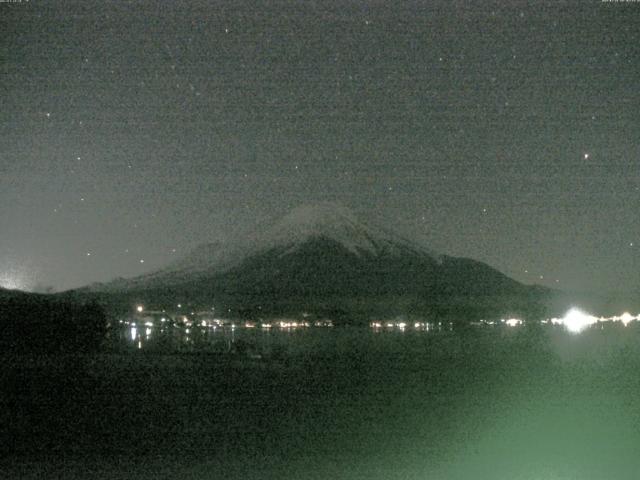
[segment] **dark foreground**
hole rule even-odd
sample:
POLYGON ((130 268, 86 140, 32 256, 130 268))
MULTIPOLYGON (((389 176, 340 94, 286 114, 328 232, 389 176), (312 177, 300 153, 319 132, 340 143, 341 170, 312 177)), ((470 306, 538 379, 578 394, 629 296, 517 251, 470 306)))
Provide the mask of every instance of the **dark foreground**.
POLYGON ((335 329, 328 349, 251 358, 235 354, 167 354, 140 352, 45 356, 6 356, 2 357, 0 420, 0 478, 141 479, 177 478, 286 479, 636 479, 640 468, 640 328, 633 326, 571 335, 555 330, 514 329, 432 334, 374 334, 369 331, 335 329))

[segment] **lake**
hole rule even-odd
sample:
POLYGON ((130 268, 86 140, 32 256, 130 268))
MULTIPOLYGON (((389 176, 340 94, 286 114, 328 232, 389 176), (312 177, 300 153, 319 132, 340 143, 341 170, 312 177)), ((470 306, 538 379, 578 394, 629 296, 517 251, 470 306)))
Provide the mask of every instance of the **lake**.
POLYGON ((3 357, 2 458, 0 473, 3 478, 124 478, 434 479, 635 479, 640 468, 640 331, 635 322, 625 326, 598 327, 574 335, 553 327, 479 328, 464 331, 330 327, 281 329, 231 328, 166 332, 139 330, 132 337, 130 324, 115 332, 108 351, 95 356, 3 357))

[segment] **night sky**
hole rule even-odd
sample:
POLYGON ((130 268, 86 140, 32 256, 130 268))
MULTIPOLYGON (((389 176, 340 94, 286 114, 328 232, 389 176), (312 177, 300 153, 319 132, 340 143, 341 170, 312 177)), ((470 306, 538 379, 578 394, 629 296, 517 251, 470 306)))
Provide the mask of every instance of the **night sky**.
POLYGON ((300 205, 330 200, 351 208, 361 217, 380 223, 441 252, 483 260, 518 280, 566 289, 636 292, 640 287, 640 104, 640 4, 588 0, 577 2, 466 2, 228 1, 8 1, 0 6, 0 286, 33 290, 63 289, 151 271, 179 258, 201 242, 235 239, 300 205))

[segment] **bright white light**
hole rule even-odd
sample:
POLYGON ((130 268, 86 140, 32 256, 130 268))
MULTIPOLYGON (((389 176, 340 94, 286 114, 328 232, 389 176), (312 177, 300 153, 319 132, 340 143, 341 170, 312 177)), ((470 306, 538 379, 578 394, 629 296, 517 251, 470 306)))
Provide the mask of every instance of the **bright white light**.
POLYGON ((634 318, 629 312, 625 312, 621 315, 620 319, 623 324, 625 327, 633 320, 635 320, 635 316, 634 318))
POLYGON ((134 326, 132 326, 130 331, 131 335, 131 339, 134 340, 136 339, 137 335, 137 328, 134 326))
POLYGON ((571 332, 576 333, 580 332, 597 321, 596 318, 583 312, 575 308, 570 309, 562 320, 562 322, 567 329, 571 332))
POLYGON ((141 313, 141 311, 142 313, 144 309, 143 306, 139 305, 136 308, 137 312, 141 313))
POLYGON ((154 326, 153 322, 149 321, 147 321, 146 323, 145 321, 145 326, 149 327, 153 327, 154 326))
POLYGON ((511 319, 506 319, 504 322, 510 327, 514 327, 522 324, 522 320, 515 318, 509 318, 511 319))

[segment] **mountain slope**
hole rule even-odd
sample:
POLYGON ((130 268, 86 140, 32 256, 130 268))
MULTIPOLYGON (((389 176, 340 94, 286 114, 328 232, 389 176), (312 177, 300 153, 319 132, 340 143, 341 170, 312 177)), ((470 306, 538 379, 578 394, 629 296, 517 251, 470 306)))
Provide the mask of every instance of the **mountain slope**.
POLYGON ((471 317, 538 311, 540 298, 546 293, 518 283, 485 264, 472 260, 441 255, 385 229, 359 221, 351 211, 331 203, 296 208, 270 228, 257 232, 234 245, 211 244, 200 247, 183 259, 157 272, 132 279, 94 287, 90 291, 130 301, 134 299, 165 306, 180 302, 196 306, 214 306, 227 312, 242 312, 246 315, 293 314, 304 311, 327 312, 342 311, 346 317, 357 315, 363 318, 379 314, 456 315, 471 317))
POLYGON ((91 287, 96 291, 116 291, 155 287, 166 287, 192 281, 197 278, 211 277, 222 274, 240 266, 248 259, 270 252, 277 252, 283 256, 293 252, 308 242, 320 238, 332 241, 357 257, 364 255, 375 256, 410 254, 437 259, 437 255, 426 248, 376 226, 371 226, 358 220, 351 211, 341 206, 330 203, 320 204, 296 208, 269 228, 257 231, 251 235, 234 243, 217 242, 201 245, 185 257, 156 272, 129 279, 121 279, 105 284, 97 284, 91 287))

